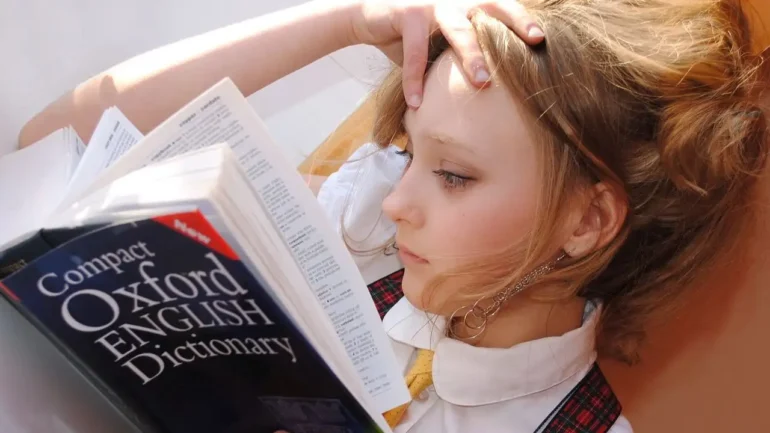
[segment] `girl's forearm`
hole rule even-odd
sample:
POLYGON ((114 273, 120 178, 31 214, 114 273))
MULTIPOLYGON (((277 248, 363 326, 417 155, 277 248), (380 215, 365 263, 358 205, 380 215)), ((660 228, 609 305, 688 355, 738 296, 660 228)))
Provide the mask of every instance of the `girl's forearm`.
POLYGON ((252 19, 177 42, 140 55, 115 66, 87 80, 48 106, 24 126, 18 139, 21 147, 31 144, 59 128, 72 125, 84 141, 88 141, 104 109, 115 104, 143 132, 148 132, 200 93, 221 79, 229 76, 245 95, 249 95, 284 76, 326 55, 355 42, 350 22, 358 7, 355 0, 338 0, 333 2, 321 0, 308 3, 252 19))

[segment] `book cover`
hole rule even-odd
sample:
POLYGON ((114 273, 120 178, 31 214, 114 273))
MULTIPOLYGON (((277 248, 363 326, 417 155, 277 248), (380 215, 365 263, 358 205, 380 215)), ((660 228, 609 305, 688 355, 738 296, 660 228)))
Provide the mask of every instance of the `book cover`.
POLYGON ((17 242, 4 250, 0 251, 0 280, 22 269, 27 265, 39 257, 45 254, 57 246, 85 233, 97 229, 100 225, 94 225, 86 226, 68 229, 40 230, 18 239, 17 242))
POLYGON ((110 225, 82 233, 82 228, 73 239, 59 231, 55 238, 66 241, 1 281, 0 291, 49 337, 125 412, 145 429, 171 433, 261 433, 284 429, 293 433, 312 432, 376 432, 378 427, 271 297, 261 279, 253 274, 201 213, 190 212, 110 225))

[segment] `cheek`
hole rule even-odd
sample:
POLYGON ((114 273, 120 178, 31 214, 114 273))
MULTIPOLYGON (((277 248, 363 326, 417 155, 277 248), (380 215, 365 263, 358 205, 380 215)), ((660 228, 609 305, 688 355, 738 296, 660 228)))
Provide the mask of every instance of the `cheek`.
POLYGON ((431 262, 427 267, 407 267, 402 287, 408 300, 419 309, 433 313, 446 315, 469 302, 466 296, 474 292, 474 280, 470 276, 454 275, 445 281, 435 290, 427 290, 427 286, 438 275, 479 261, 483 256, 505 251, 526 240, 534 227, 537 198, 534 188, 511 189, 489 188, 459 193, 468 196, 439 204, 434 203, 439 211, 427 218, 428 222, 421 233, 430 244, 431 262))
POLYGON ((476 191, 474 195, 458 203, 456 208, 446 214, 444 220, 440 222, 443 227, 437 228, 437 232, 453 234, 450 236, 436 237, 440 250, 453 253, 454 258, 448 265, 457 265, 477 260, 479 256, 498 253, 524 241, 533 230, 537 200, 535 188, 495 188, 491 187, 480 191, 476 191))
POLYGON ((414 307, 420 310, 443 316, 449 316, 457 309, 471 303, 467 299, 458 295, 460 288, 468 287, 472 282, 467 277, 455 276, 443 282, 438 286, 431 286, 435 282, 435 278, 439 273, 435 268, 430 270, 424 269, 411 269, 407 266, 402 282, 402 288, 404 295, 414 307))

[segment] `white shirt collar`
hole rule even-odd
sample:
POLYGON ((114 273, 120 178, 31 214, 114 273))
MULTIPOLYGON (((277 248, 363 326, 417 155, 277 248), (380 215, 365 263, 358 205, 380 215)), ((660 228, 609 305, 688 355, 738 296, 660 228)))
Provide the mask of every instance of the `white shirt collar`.
POLYGON ((384 317, 383 322, 389 337, 401 343, 418 348, 436 350, 433 365, 434 386, 439 397, 452 404, 467 406, 490 404, 533 394, 561 383, 579 372, 596 359, 594 347, 595 327, 600 312, 593 303, 588 301, 583 326, 560 336, 543 338, 519 344, 509 348, 480 348, 446 337, 444 333, 446 322, 444 318, 429 314, 415 308, 406 298, 402 298, 384 317))
POLYGON ((428 349, 435 350, 440 340, 444 338, 444 333, 446 326, 445 318, 421 311, 412 305, 406 298, 402 297, 386 314, 383 318, 383 325, 389 337, 401 343, 421 349, 428 349))

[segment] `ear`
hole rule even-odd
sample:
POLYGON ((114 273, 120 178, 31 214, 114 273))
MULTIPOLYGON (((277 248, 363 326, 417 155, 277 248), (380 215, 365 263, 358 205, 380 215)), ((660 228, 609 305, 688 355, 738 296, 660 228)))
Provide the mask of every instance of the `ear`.
POLYGON ((625 200, 618 190, 603 182, 599 182, 590 187, 586 192, 587 196, 586 204, 579 211, 583 213, 578 216, 579 221, 564 245, 564 251, 572 258, 582 257, 606 246, 617 236, 623 225, 627 214, 627 205, 625 200))

